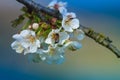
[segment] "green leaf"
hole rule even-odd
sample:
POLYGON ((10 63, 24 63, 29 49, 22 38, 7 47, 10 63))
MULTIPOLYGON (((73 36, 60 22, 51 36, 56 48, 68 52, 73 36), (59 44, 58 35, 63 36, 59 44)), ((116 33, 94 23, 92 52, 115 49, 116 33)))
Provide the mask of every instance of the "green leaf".
POLYGON ((24 26, 23 25, 22 30, 27 29, 31 23, 31 20, 28 20, 24 26))
POLYGON ((27 7, 23 7, 22 9, 21 7, 21 11, 25 12, 25 14, 28 10, 27 7))
POLYGON ((12 25, 12 27, 15 27, 22 23, 25 18, 24 15, 20 15, 18 18, 13 21, 11 21, 12 25))

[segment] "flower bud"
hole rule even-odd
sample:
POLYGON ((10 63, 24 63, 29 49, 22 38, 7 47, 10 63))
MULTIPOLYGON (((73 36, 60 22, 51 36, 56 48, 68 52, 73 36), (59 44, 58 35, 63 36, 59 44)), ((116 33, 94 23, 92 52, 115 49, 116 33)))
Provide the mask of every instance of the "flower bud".
POLYGON ((51 24, 54 25, 55 25, 55 24, 57 20, 57 18, 52 18, 51 20, 51 24))
POLYGON ((28 28, 31 29, 32 27, 33 26, 29 25, 28 28))
POLYGON ((36 30, 38 29, 39 25, 38 23, 33 23, 32 28, 36 30))

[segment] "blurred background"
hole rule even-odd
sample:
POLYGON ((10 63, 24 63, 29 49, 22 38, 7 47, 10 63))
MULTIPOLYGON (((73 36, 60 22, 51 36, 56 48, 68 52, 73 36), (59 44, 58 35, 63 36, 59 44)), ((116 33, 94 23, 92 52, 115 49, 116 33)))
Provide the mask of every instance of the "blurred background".
MULTIPOLYGON (((18 54, 13 50, 12 50, 10 46, 11 44, 14 40, 12 39, 12 35, 16 33, 20 30, 21 26, 17 28, 12 28, 11 25, 11 21, 15 19, 16 19, 16 17, 22 13, 20 9, 23 5, 19 3, 15 0, 0 0, 0 80, 120 80, 120 59, 117 58, 112 52, 98 44, 89 38, 87 37, 82 41, 81 42, 83 45, 82 49, 79 50, 74 52, 66 52, 66 59, 64 63, 59 65, 50 65, 42 62, 40 63, 32 63, 28 61, 27 56, 21 55, 23 54, 18 54)), ((116 46, 120 49, 120 0, 62 0, 60 1, 65 1, 69 4, 68 5, 67 7, 70 12, 75 12, 80 20, 81 24, 92 28, 97 32, 103 33, 111 38, 116 46)), ((41 4, 45 6, 52 0, 33 0, 41 4)))

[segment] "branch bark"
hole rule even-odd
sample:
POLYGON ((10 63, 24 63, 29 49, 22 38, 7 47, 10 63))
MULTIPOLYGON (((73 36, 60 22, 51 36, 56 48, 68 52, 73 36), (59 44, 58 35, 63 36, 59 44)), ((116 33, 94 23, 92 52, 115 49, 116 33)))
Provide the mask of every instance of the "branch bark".
MULTIPOLYGON (((119 59, 120 57, 120 51, 116 48, 118 47, 116 47, 112 44, 112 40, 108 39, 110 38, 103 35, 100 33, 98 33, 93 30, 92 29, 82 25, 80 25, 80 28, 84 31, 85 35, 94 40, 101 45, 107 48, 113 52, 119 59)), ((33 11, 37 11, 35 12, 39 14, 38 15, 42 12, 54 17, 55 17, 60 20, 62 20, 62 16, 58 11, 50 9, 41 5, 42 4, 38 4, 31 0, 15 0, 22 4, 26 6, 26 7, 32 11, 35 10, 33 11)), ((42 17, 44 22, 45 21, 46 22, 44 18, 43 18, 44 17, 40 15, 39 17, 42 19, 42 17)))

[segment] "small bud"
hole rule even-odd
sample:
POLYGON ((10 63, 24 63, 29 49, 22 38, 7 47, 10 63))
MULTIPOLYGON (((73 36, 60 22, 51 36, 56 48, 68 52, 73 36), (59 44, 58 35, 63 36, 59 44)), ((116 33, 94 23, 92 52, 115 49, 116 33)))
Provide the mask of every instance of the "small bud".
POLYGON ((36 30, 38 29, 39 25, 38 23, 33 23, 32 28, 36 30))
POLYGON ((29 25, 28 28, 31 29, 32 27, 33 26, 29 25))
POLYGON ((57 29, 57 26, 53 25, 50 27, 53 29, 57 29))
POLYGON ((52 18, 51 20, 51 24, 54 25, 56 23, 57 19, 58 18, 52 18))

